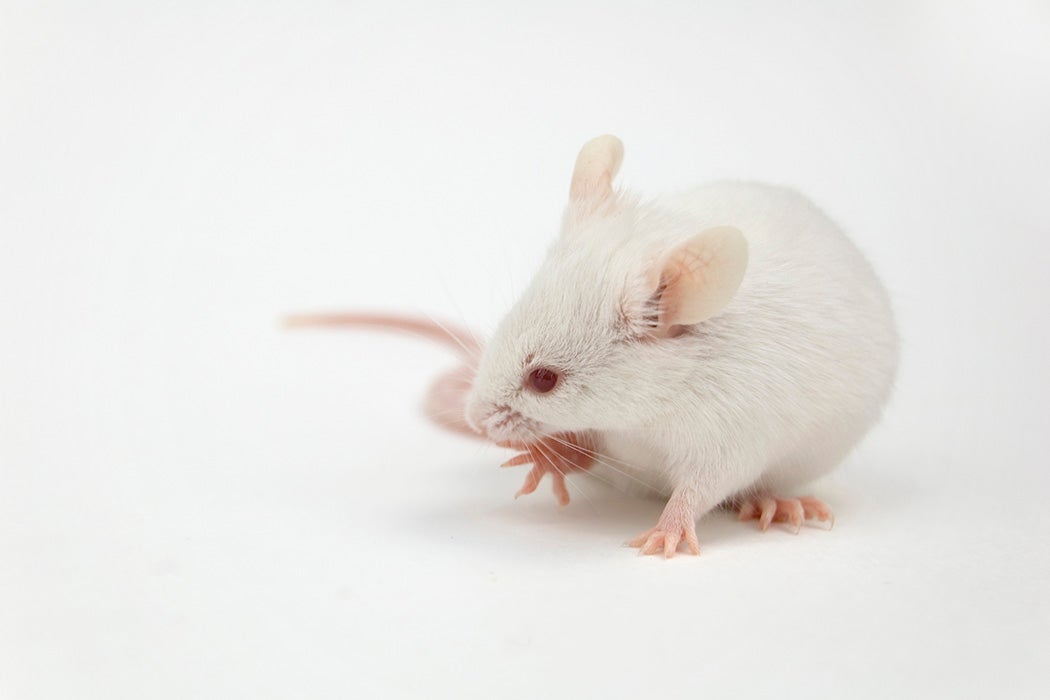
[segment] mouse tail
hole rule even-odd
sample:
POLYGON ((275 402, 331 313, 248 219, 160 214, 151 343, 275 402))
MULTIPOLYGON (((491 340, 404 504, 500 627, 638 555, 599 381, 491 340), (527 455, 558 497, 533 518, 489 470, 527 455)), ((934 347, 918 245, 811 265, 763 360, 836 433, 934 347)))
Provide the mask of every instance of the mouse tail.
POLYGON ((482 344, 475 334, 468 329, 454 324, 443 323, 435 319, 375 313, 350 313, 295 314, 284 318, 284 327, 289 328, 350 328, 388 330, 413 334, 445 345, 462 355, 467 362, 476 364, 482 352, 482 344))
POLYGON ((284 326, 288 328, 337 328, 382 330, 408 333, 443 344, 460 354, 464 361, 463 365, 440 376, 432 383, 424 400, 423 411, 432 422, 454 433, 480 439, 485 439, 466 422, 466 403, 474 378, 474 370, 482 351, 482 344, 475 334, 466 328, 429 319, 374 313, 327 313, 323 314, 297 314, 285 318, 284 326))

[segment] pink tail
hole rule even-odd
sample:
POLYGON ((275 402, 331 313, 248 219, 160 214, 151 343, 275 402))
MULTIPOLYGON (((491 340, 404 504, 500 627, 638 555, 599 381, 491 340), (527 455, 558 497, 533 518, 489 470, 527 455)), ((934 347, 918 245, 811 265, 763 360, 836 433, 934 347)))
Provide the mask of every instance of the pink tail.
POLYGON ((296 314, 285 319, 285 326, 292 328, 319 327, 366 328, 406 332, 445 344, 460 354, 466 363, 460 367, 444 374, 434 381, 429 390, 424 405, 424 411, 433 422, 453 432, 477 438, 484 437, 470 427, 465 418, 466 399, 473 381, 474 369, 483 348, 481 342, 468 330, 459 326, 443 324, 434 320, 372 313, 296 314))
POLYGON ((447 345, 464 356, 468 361, 476 361, 482 350, 482 344, 473 333, 466 329, 452 324, 444 324, 435 320, 375 313, 328 313, 326 314, 299 314, 290 316, 285 319, 285 325, 292 328, 313 327, 336 327, 369 328, 401 331, 421 336, 447 345))

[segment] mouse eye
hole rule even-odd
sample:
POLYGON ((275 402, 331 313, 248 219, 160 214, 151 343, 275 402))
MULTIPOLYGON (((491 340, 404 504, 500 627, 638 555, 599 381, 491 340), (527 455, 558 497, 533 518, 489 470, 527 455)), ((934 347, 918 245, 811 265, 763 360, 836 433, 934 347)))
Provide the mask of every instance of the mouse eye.
POLYGON ((539 367, 534 369, 528 374, 527 381, 527 387, 538 393, 548 393, 555 387, 559 379, 559 375, 552 370, 544 367, 539 367))

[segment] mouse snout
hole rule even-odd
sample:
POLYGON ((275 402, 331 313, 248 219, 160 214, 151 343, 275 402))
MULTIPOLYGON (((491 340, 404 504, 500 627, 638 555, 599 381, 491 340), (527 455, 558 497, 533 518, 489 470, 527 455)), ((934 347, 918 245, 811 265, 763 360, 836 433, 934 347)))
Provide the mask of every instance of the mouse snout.
POLYGON ((472 402, 467 406, 466 417, 468 424, 477 431, 483 433, 495 441, 523 440, 529 438, 528 422, 521 414, 508 405, 490 404, 479 402, 472 402))

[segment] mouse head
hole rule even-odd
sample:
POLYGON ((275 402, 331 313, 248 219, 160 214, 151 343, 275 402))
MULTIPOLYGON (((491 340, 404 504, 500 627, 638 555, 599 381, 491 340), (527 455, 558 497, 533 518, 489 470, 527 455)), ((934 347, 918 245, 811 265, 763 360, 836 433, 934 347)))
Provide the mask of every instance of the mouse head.
POLYGON ((576 161, 562 231, 524 295, 503 320, 484 352, 467 405, 467 421, 495 441, 525 441, 554 432, 637 428, 652 424, 673 407, 676 392, 697 360, 689 357, 688 337, 699 325, 721 313, 739 288, 747 263, 747 241, 738 230, 727 226, 700 230, 686 215, 657 209, 611 187, 623 157, 623 146, 615 136, 601 136, 585 144, 576 161))

